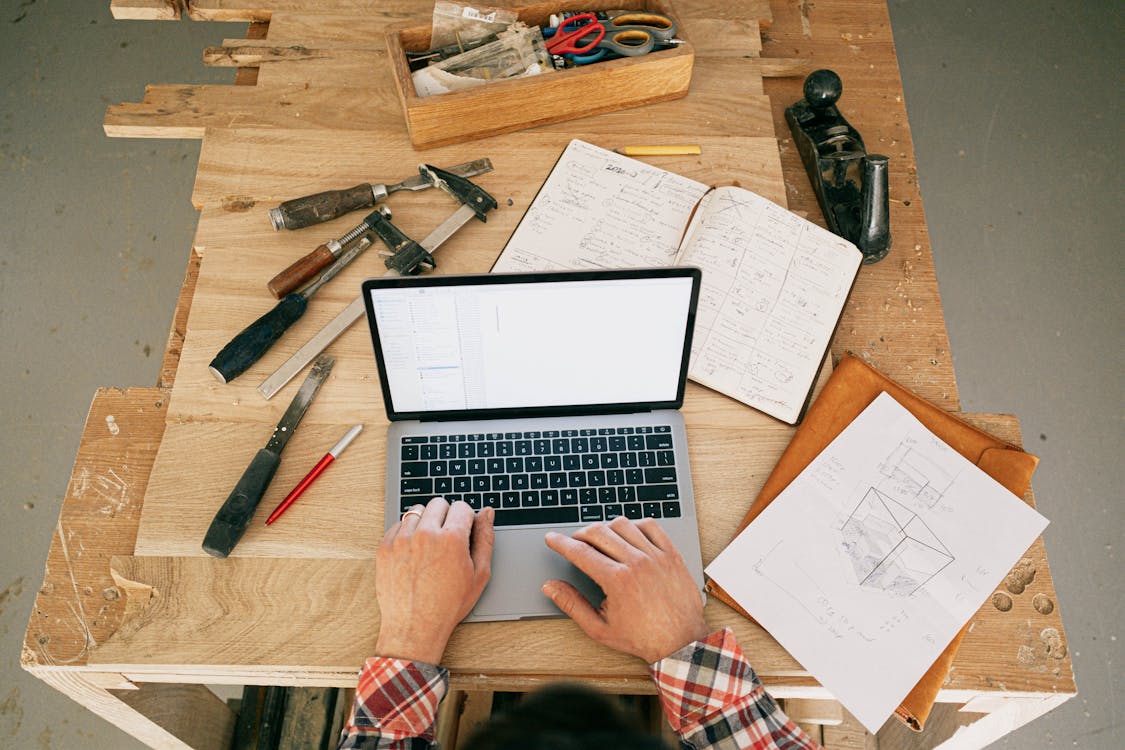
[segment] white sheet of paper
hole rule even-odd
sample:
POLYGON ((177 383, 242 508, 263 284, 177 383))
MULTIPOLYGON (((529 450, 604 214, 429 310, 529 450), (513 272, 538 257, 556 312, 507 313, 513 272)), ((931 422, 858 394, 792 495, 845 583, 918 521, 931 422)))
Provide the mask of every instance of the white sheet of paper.
POLYGON ((930 432, 885 392, 852 422, 705 570, 871 732, 876 732, 1046 526, 1046 519, 930 432))

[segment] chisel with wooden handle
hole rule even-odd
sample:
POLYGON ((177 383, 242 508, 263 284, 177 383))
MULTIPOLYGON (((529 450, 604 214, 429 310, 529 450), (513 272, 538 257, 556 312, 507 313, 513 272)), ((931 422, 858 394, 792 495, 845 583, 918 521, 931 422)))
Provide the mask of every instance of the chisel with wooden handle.
POLYGON ((361 237, 358 242, 321 274, 319 278, 299 291, 287 295, 270 310, 244 329, 225 345, 210 363, 209 370, 220 382, 227 383, 242 374, 267 352, 286 330, 302 317, 308 306, 308 299, 373 243, 370 237, 361 237))
POLYGON ((223 558, 228 556, 245 532, 280 463, 281 454, 317 392, 330 373, 335 361, 329 354, 318 358, 311 371, 274 430, 266 446, 257 452, 230 494, 213 519, 202 543, 202 548, 212 556, 223 558))
MULTIPOLYGON (((271 224, 275 230, 287 229, 293 230, 332 220, 353 210, 373 206, 399 190, 423 190, 434 186, 418 174, 393 185, 363 183, 347 189, 326 191, 286 201, 268 211, 271 224)), ((472 177, 492 171, 490 159, 484 158, 450 167, 447 171, 462 177, 472 177)))

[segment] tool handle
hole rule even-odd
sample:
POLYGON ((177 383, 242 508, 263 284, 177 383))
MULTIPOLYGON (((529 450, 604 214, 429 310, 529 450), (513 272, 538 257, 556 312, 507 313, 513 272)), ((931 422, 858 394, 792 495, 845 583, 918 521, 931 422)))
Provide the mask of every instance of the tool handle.
POLYGON ((275 229, 283 228, 293 230, 329 221, 356 209, 373 206, 380 200, 385 199, 387 195, 385 186, 362 183, 351 188, 326 191, 286 201, 270 211, 270 220, 275 229))
POLYGON ((276 299, 280 299, 303 285, 312 279, 322 270, 334 262, 335 258, 330 249, 324 243, 314 250, 296 261, 279 273, 268 282, 267 287, 276 299))
POLYGON ((229 382, 240 375, 256 362, 291 325, 302 316, 307 308, 307 299, 301 294, 290 294, 277 303, 273 308, 239 333, 217 354, 210 364, 209 368, 213 375, 223 383, 229 382))
POLYGON ((255 510, 271 481, 280 463, 280 455, 263 448, 258 451, 229 496, 213 519, 202 543, 202 548, 210 555, 221 558, 227 557, 243 535, 249 525, 255 510))
POLYGON ((385 258, 384 263, 387 268, 402 275, 416 275, 426 268, 431 269, 435 267, 434 257, 418 243, 403 232, 391 222, 389 218, 378 211, 372 213, 364 220, 370 228, 382 240, 390 252, 389 256, 385 258))

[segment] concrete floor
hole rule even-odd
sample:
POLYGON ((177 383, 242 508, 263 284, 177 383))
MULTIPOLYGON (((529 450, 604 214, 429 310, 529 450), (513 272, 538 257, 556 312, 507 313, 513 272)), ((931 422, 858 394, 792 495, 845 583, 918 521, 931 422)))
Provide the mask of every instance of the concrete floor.
MULTIPOLYGON (((1124 586, 1120 568, 1125 512, 1120 484, 1111 475, 1123 456, 1123 289, 1120 145, 1123 10, 1119 2, 893 2, 891 10, 924 197, 964 411, 1017 413, 1028 448, 1043 458, 1034 483, 1040 509, 1051 521, 1046 541, 1080 688, 1080 696, 997 745, 1034 749, 1125 747, 1120 673, 1124 586)), ((104 137, 100 125, 106 104, 140 100, 145 83, 230 82, 231 71, 204 68, 200 50, 224 38, 244 36, 244 25, 114 22, 105 3, 68 3, 51 0, 6 0, 0 4, 0 196, 0 339, 5 354, 0 359, 0 472, 4 479, 0 526, 0 748, 133 748, 141 745, 19 670, 19 648, 93 390, 100 385, 153 385, 197 218, 189 201, 199 141, 117 140, 104 137)))

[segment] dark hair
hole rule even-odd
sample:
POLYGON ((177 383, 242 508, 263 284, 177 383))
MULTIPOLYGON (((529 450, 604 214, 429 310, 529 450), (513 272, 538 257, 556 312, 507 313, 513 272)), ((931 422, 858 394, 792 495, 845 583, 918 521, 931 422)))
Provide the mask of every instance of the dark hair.
POLYGON ((464 750, 670 750, 669 745, 659 737, 644 733, 634 718, 626 714, 614 700, 595 690, 574 684, 555 684, 533 693, 511 708, 493 715, 489 721, 481 725, 462 743, 457 744, 464 750))

